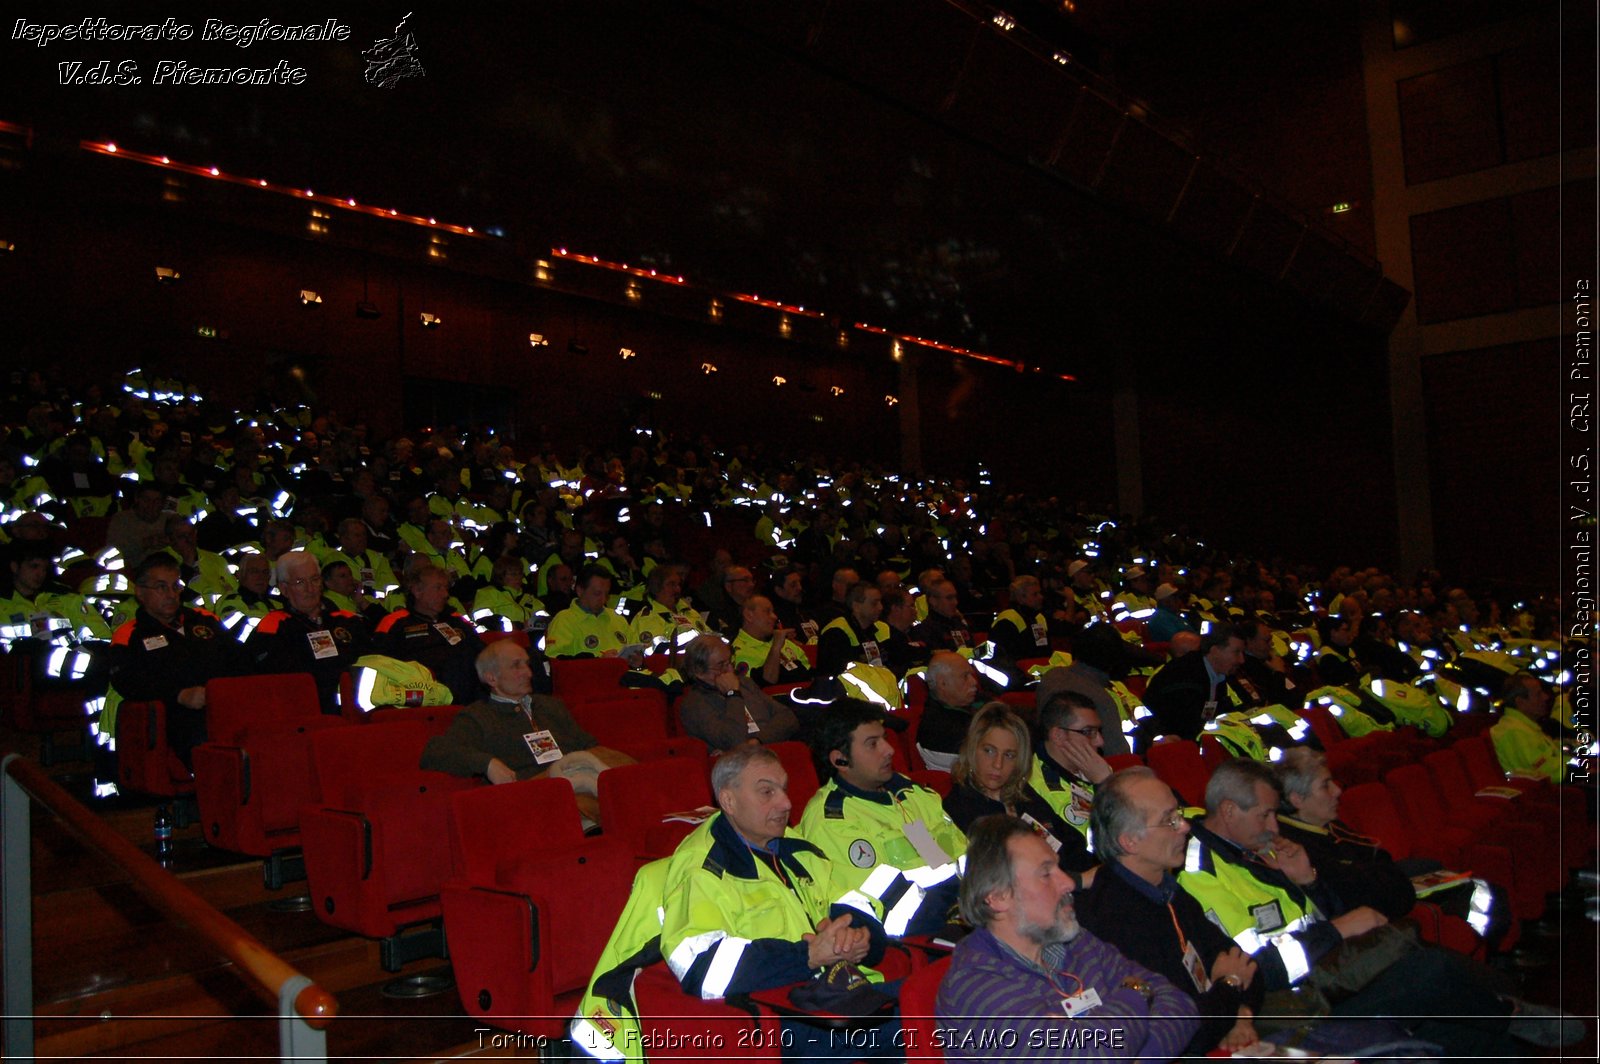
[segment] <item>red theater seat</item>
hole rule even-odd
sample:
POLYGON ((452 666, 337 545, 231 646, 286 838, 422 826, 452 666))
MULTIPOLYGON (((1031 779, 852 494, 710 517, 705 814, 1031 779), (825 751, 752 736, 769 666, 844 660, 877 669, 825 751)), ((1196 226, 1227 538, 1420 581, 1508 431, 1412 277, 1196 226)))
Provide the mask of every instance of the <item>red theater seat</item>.
POLYGON ((668 726, 666 697, 659 689, 630 689, 618 687, 603 697, 595 696, 585 699, 568 699, 567 705, 578 725, 593 735, 600 744, 614 748, 641 760, 648 756, 648 751, 669 739, 671 733, 668 726))
POLYGON ((586 659, 558 658, 550 660, 553 695, 570 705, 576 701, 612 697, 621 687, 621 680, 628 668, 627 663, 619 657, 586 659))
POLYGON ((621 840, 638 860, 645 861, 670 855, 693 828, 694 824, 662 822, 665 814, 714 805, 705 760, 668 758, 608 769, 597 778, 601 826, 606 837, 621 840))
POLYGON ((207 842, 224 849, 269 858, 266 871, 268 886, 276 890, 292 872, 283 857, 300 844, 299 819, 301 808, 318 797, 309 742, 314 731, 355 726, 343 718, 322 714, 314 680, 306 673, 214 679, 207 684, 208 740, 194 750, 196 790, 201 822, 207 842))
POLYGON ((782 1048, 778 1017, 745 1000, 705 999, 685 993, 664 960, 642 969, 634 983, 634 993, 639 1012, 641 1035, 650 1046, 648 1057, 653 1064, 671 1060, 750 1059, 778 1059, 782 1048))
POLYGON ((1182 740, 1153 743, 1145 753, 1145 761, 1158 777, 1176 790, 1184 802, 1190 806, 1205 807, 1205 789, 1210 777, 1211 769, 1202 758, 1198 746, 1193 742, 1182 740))
POLYGON ((939 985, 951 962, 951 957, 945 956, 913 972, 903 982, 900 995, 900 1004, 907 1059, 944 1060, 943 1048, 936 1032, 938 1025, 935 1007, 939 985))
POLYGON ((374 724, 410 721, 419 722, 430 737, 445 733, 462 707, 451 705, 439 706, 407 707, 387 707, 374 710, 365 714, 365 720, 368 725, 374 724))
MULTIPOLYGON (((1387 787, 1379 783, 1367 783, 1345 790, 1340 799, 1340 818, 1351 827, 1377 840, 1395 861, 1403 860, 1417 852, 1414 843, 1415 835, 1400 814, 1387 787)), ((1458 952, 1481 957, 1483 950, 1482 941, 1464 920, 1443 913, 1436 906, 1420 901, 1411 913, 1425 939, 1448 947, 1458 952)), ((1479 878, 1492 879, 1490 869, 1470 868, 1479 878)), ((1503 874, 1509 874, 1508 858, 1496 862, 1503 874)), ((1484 847, 1476 851, 1481 858, 1490 852, 1484 847)))
POLYGON ((440 918, 439 890, 450 870, 448 862, 440 860, 440 843, 448 838, 451 795, 479 785, 474 781, 418 768, 429 733, 423 721, 396 721, 349 728, 326 729, 312 734, 311 743, 321 800, 302 809, 300 821, 302 845, 313 910, 324 923, 380 940, 381 963, 386 971, 398 971, 409 959, 444 955, 444 938, 434 927, 406 933, 408 929, 440 918))
POLYGON ((564 779, 538 779, 456 793, 452 802, 452 839, 461 873, 442 884, 441 903, 459 993, 466 1013, 511 1031, 561 1036, 623 907, 638 865, 628 847, 618 838, 584 838, 571 787, 564 779))
POLYGON ((1554 888, 1512 848, 1496 843, 1484 842, 1471 828, 1453 820, 1425 767, 1421 765, 1408 765, 1389 771, 1384 780, 1403 822, 1413 827, 1416 852, 1439 861, 1453 870, 1469 871, 1502 885, 1510 893, 1514 913, 1520 921, 1537 919, 1543 911, 1545 893, 1554 888))
POLYGON ((122 791, 140 793, 160 797, 175 797, 193 794, 195 789, 194 777, 168 745, 166 730, 166 710, 163 702, 123 702, 118 708, 116 717, 117 785, 122 791))
POLYGON ((819 788, 820 784, 809 748, 804 743, 794 740, 770 744, 769 748, 778 756, 788 776, 787 794, 793 806, 788 820, 791 827, 796 826, 806 805, 819 788))

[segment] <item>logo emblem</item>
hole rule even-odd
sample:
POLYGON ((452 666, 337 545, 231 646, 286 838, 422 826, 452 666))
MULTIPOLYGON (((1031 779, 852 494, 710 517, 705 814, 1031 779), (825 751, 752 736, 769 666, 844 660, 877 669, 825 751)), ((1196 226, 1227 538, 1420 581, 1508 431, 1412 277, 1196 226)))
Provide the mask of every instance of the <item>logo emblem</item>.
POLYGON ((591 634, 585 637, 584 642, 585 647, 592 650, 598 647, 599 640, 596 635, 591 634))
POLYGON ((192 628, 190 633, 192 637, 198 640, 210 640, 215 634, 214 630, 206 625, 201 625, 197 624, 192 628))
POLYGON ((849 859, 854 866, 861 868, 870 868, 876 864, 876 855, 873 847, 866 839, 857 839, 849 845, 848 854, 849 859))
POLYGON ((354 640, 349 630, 343 627, 335 627, 332 631, 333 637, 338 643, 349 644, 354 640))

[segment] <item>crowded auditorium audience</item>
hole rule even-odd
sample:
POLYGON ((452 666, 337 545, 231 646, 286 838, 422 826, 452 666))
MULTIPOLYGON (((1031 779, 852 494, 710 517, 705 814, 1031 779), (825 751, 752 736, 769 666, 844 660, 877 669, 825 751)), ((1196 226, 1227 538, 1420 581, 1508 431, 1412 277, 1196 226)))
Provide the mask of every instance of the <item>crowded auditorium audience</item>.
MULTIPOLYGON (((147 373, 69 390, 35 369, 14 379, 0 411, 8 432, 0 453, 0 644, 36 687, 81 695, 101 780, 117 779, 117 707, 131 698, 165 706, 165 741, 185 772, 207 735, 207 681, 240 675, 311 674, 321 712, 355 721, 391 702, 352 701, 351 671, 420 666, 455 716, 429 740, 419 766, 497 785, 550 776, 570 781, 585 829, 607 834, 604 775, 660 756, 709 755, 719 816, 695 829, 672 862, 653 940, 685 992, 701 996, 804 979, 838 961, 877 964, 888 938, 960 937, 939 1010, 974 1038, 974 1009, 1003 1017, 1043 1000, 1054 1024, 1127 1020, 1148 1057, 1246 1046, 1275 1034, 1257 1014, 1291 986, 1313 986, 1351 940, 1386 937, 1420 902, 1411 876, 1447 871, 1468 849, 1393 860, 1392 822, 1427 835, 1412 805, 1380 824, 1348 792, 1426 754, 1474 739, 1493 762, 1452 829, 1483 829, 1495 799, 1524 818, 1593 828, 1594 788, 1566 768, 1593 755, 1574 719, 1574 655, 1591 645, 1562 639, 1558 600, 1344 565, 1325 573, 1282 552, 1258 558, 1151 518, 1122 518, 1016 488, 909 475, 870 463, 642 431, 614 441, 509 440, 492 426, 442 427, 378 439, 364 422, 295 404, 232 410, 147 373), (797 765, 779 753, 808 744, 820 789, 790 803, 797 765), (598 701, 660 716, 633 742, 634 717, 587 716, 598 701), (771 894, 777 917, 748 908, 771 894)), ((1582 1038, 1572 1022, 1500 991, 1456 953, 1410 935, 1385 972, 1329 1000, 1320 1016, 1390 1016, 1389 1033, 1471 1053, 1582 1038)), ((1444 893, 1434 922, 1461 917, 1477 956, 1509 950, 1555 889, 1587 895, 1589 846, 1563 847, 1558 875, 1506 834, 1482 835, 1506 853, 1505 883, 1465 877, 1444 893)), ((1353 1056, 1354 1027, 1320 1047, 1353 1056)))

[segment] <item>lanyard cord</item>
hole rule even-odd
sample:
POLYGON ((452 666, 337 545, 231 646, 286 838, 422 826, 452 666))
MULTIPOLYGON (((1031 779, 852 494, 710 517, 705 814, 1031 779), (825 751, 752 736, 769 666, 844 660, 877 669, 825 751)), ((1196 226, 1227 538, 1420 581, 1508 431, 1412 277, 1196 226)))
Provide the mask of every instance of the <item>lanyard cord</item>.
POLYGON ((1084 988, 1082 980, 1074 973, 1066 972, 1058 973, 1073 981, 1077 989, 1070 994, 1062 988, 1057 979, 1057 973, 1041 966, 1052 989, 1063 999, 1070 999, 1080 996, 1083 992, 1084 988))
POLYGON ((1188 952, 1188 943, 1177 918, 1174 907, 1169 900, 1166 905, 1174 927, 1177 934, 1180 950, 1180 954, 1188 952))

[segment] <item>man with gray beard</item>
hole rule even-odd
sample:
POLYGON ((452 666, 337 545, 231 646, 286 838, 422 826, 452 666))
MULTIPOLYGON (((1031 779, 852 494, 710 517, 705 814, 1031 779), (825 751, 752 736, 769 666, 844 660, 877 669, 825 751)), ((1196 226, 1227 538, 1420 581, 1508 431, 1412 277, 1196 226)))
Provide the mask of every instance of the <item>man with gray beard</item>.
POLYGON ((1159 975, 1127 959, 1110 946, 1078 926, 1072 900, 1073 880, 1062 871, 1052 850, 1024 821, 1003 814, 981 818, 971 829, 960 902, 962 915, 976 930, 958 945, 937 997, 940 1042, 949 1061, 1104 1059, 1171 1060, 1188 1044, 1198 1027, 1193 999, 1159 975))

